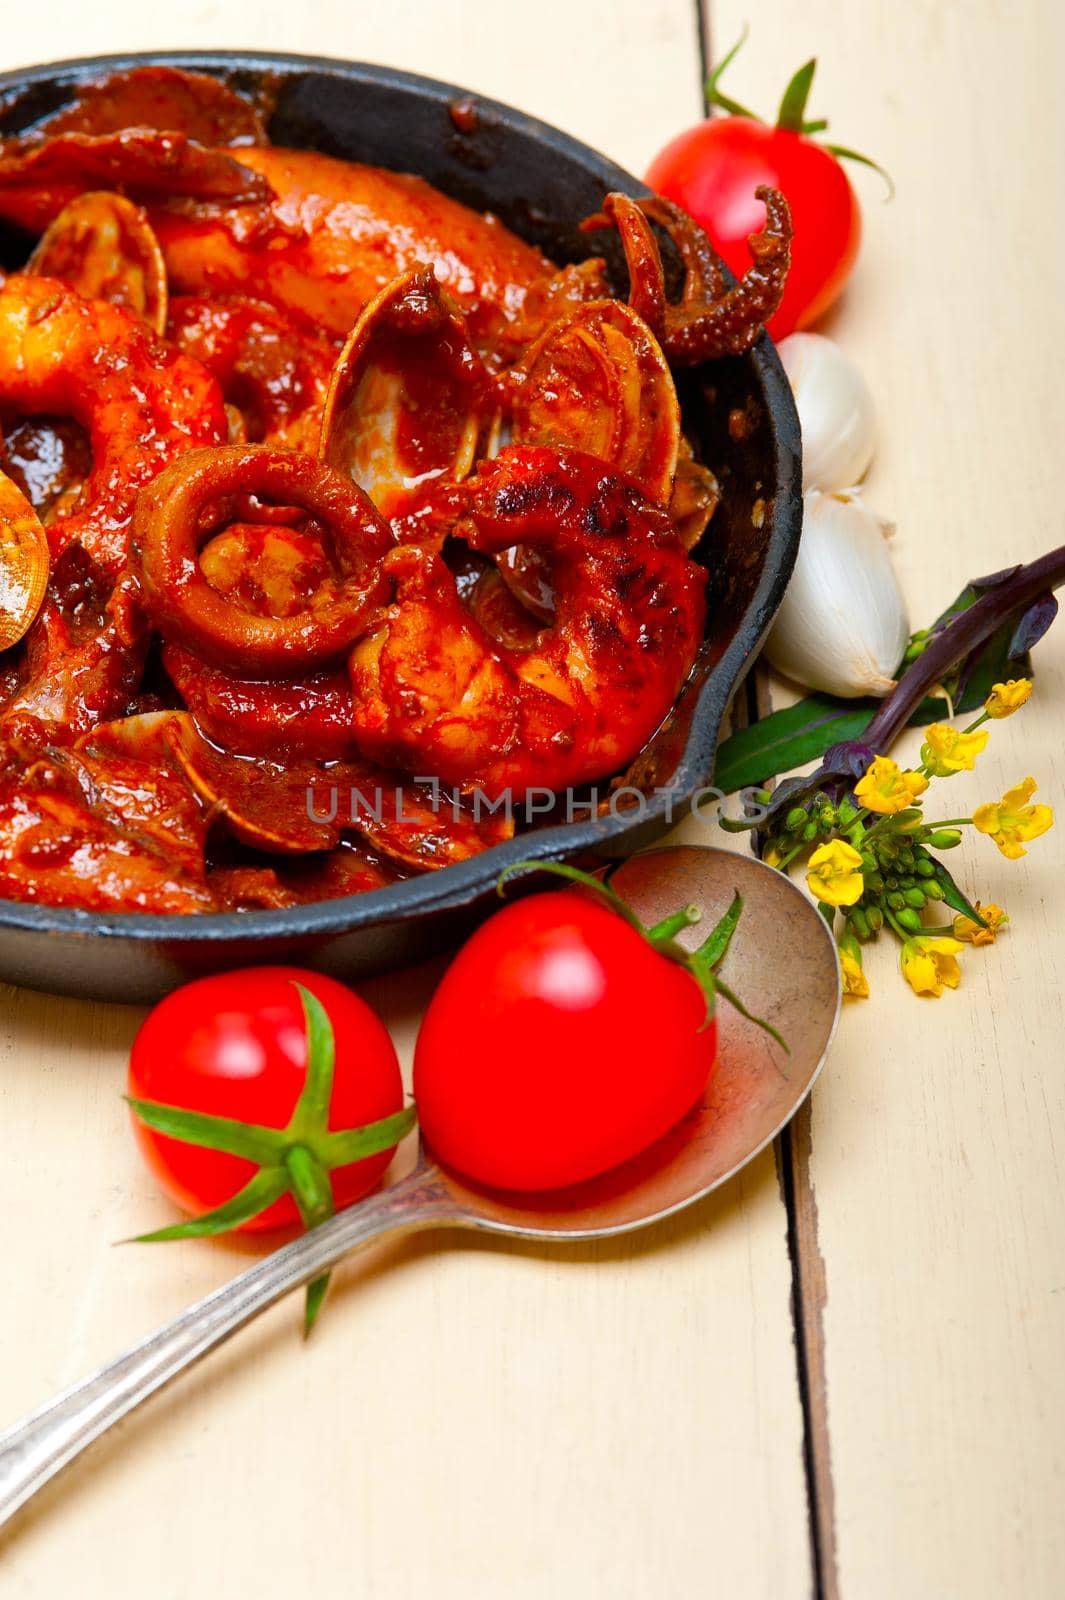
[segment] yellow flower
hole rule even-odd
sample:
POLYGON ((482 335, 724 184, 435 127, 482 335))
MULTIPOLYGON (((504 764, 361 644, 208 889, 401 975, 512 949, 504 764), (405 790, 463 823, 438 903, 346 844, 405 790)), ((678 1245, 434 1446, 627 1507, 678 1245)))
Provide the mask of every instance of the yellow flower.
POLYGON ((942 995, 944 987, 957 988, 960 980, 960 971, 956 956, 964 946, 955 938, 929 935, 910 938, 903 944, 900 958, 901 970, 916 995, 938 997, 942 995))
POLYGON ((870 993, 868 982, 863 970, 859 950, 855 941, 854 953, 841 945, 839 953, 840 957, 843 995, 845 999, 852 998, 868 998, 870 993))
POLYGON ((816 898, 832 906, 847 906, 855 904, 863 893, 864 885, 861 869, 861 857, 858 851, 844 841, 836 839, 820 846, 810 857, 806 879, 808 886, 816 898))
POLYGON ((1029 776, 1019 784, 1007 791, 1000 802, 979 806, 973 814, 973 823, 978 830, 992 838, 1003 855, 1009 859, 1017 859, 1026 853, 1021 842, 1037 838, 1049 830, 1054 820, 1053 810, 1049 806, 1028 804, 1036 788, 1035 780, 1029 776))
POLYGON ((988 737, 987 730, 965 733, 948 724, 936 723, 927 728, 921 751, 922 761, 933 776, 942 777, 952 775, 960 771, 973 769, 976 756, 982 752, 986 745, 988 737))
POLYGON ((770 845, 765 851, 762 858, 766 865, 774 868, 778 867, 782 858, 779 849, 774 845, 770 845))
POLYGON ((1006 682, 994 684, 991 692, 984 704, 984 711, 989 718, 998 719, 1008 717, 1026 703, 1032 693, 1033 685, 1031 680, 1025 679, 1015 680, 1011 679, 1006 682))
POLYGON ((893 814, 908 808, 928 786, 928 780, 919 771, 901 770, 892 758, 877 756, 855 788, 855 796, 866 809, 883 814, 893 814))
POLYGON ((964 914, 956 915, 953 920, 953 930, 955 938, 976 946, 988 945, 995 942, 997 930, 1010 922, 1006 912, 993 903, 983 907, 978 900, 975 904, 975 909, 987 924, 986 929, 964 914))

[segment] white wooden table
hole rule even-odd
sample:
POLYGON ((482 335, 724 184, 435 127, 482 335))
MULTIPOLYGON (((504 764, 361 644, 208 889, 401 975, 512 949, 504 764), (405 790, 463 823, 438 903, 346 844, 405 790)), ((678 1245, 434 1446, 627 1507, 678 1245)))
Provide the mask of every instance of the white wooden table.
MULTIPOLYGON (((311 1348, 301 1348, 296 1305, 285 1305, 117 1432, 48 1492, 0 1545, 0 1596, 223 1600, 253 1594, 405 1600, 623 1600, 683 1596, 1050 1600, 1065 1591, 1063 1120, 1062 829, 1015 865, 967 844, 962 880, 1012 913, 1009 936, 967 957, 962 988, 934 1006, 909 996, 883 947, 869 962, 874 999, 848 1011, 828 1070, 790 1140, 693 1213, 633 1243, 568 1251, 417 1240, 345 1269, 311 1348)), ((895 551, 916 624, 930 619, 967 578, 1061 543, 1064 119, 1057 82, 1065 29, 1054 0, 864 0, 712 1, 701 21, 692 0, 392 1, 386 8, 328 0, 195 0, 185 8, 56 0, 5 10, 0 66, 127 48, 244 44, 388 62, 466 84, 558 123, 639 172, 665 138, 699 115, 704 36, 720 54, 749 15, 754 36, 734 69, 733 92, 770 112, 793 67, 819 53, 816 112, 831 114, 835 137, 877 155, 897 180, 897 201, 882 205, 878 179, 859 175, 868 228, 860 266, 830 329, 864 366, 883 412, 882 442, 869 493, 900 525, 895 551)), ((139 1250, 110 1243, 171 1218, 133 1150, 120 1097, 125 1056, 140 1014, 0 989, 0 1202, 5 1220, 0 1358, 0 1422, 9 1419, 241 1268, 250 1248, 230 1241, 139 1250)), ((1037 698, 1023 716, 998 726, 978 774, 956 779, 951 798, 988 798, 1031 770, 1047 800, 1062 802, 1065 626, 1039 649, 1037 698)), ((408 1043, 432 973, 374 984, 369 995, 408 1043)))

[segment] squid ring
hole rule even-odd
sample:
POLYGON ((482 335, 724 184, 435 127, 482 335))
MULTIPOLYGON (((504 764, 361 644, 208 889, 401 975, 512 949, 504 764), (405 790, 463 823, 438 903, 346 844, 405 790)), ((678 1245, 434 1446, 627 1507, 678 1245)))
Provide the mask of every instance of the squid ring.
POLYGON ((133 521, 133 541, 139 552, 146 611, 163 636, 187 646, 211 664, 254 677, 282 678, 341 659, 364 633, 389 584, 381 563, 394 542, 392 533, 365 494, 337 471, 303 454, 261 446, 234 446, 194 450, 177 460, 139 493, 133 521), (321 526, 324 545, 337 579, 333 593, 292 616, 259 615, 226 597, 210 585, 198 559, 200 547, 217 531, 227 509, 248 493, 307 512, 321 526))

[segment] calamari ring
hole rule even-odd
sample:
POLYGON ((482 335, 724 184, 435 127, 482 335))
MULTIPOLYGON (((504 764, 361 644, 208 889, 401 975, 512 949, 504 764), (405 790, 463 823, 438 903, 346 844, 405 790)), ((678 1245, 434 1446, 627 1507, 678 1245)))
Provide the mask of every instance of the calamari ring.
POLYGON ((88 430, 93 466, 72 512, 53 521, 47 531, 54 562, 72 544, 80 544, 114 581, 127 558, 130 519, 137 490, 183 451, 224 440, 227 431, 221 391, 202 366, 170 348, 124 310, 100 300, 87 300, 54 279, 13 274, 0 287, 0 404, 6 414, 71 417, 88 430))
POLYGON ((446 785, 519 800, 534 790, 560 791, 617 770, 633 759, 668 715, 693 663, 704 628, 706 574, 686 554, 665 509, 647 501, 636 485, 580 451, 511 445, 462 486, 468 502, 463 534, 471 549, 491 558, 515 544, 528 545, 549 557, 556 598, 555 621, 524 648, 493 638, 460 599, 455 576, 438 553, 415 546, 398 546, 386 560, 398 593, 350 655, 356 739, 364 756, 385 765, 435 773, 446 785))
POLYGON ((333 469, 302 454, 265 447, 236 445, 190 452, 157 477, 138 497, 132 533, 140 556, 145 608, 164 638, 181 642, 212 664, 249 675, 284 678, 341 659, 365 631, 374 610, 387 594, 388 582, 380 564, 393 543, 391 531, 362 491, 333 469), (293 616, 256 615, 211 587, 197 555, 237 497, 249 494, 301 508, 321 524, 338 580, 333 594, 293 616))

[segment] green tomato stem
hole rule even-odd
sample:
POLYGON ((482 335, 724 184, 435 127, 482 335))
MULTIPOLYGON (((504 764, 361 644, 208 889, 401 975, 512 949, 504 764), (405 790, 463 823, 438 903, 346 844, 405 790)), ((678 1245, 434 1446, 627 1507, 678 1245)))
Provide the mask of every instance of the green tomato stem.
POLYGON ((702 909, 693 904, 689 904, 646 930, 646 936, 651 943, 656 945, 673 940, 677 934, 701 921, 702 917, 702 909))
MULTIPOLYGON (((503 872, 497 881, 497 892, 502 894, 504 883, 517 874, 544 871, 595 892, 662 956, 683 967, 698 982, 706 1003, 706 1013, 702 1027, 706 1027, 713 1015, 718 988, 750 1020, 759 1021, 739 1005, 732 993, 721 985, 712 969, 723 957, 742 909, 742 899, 737 895, 701 950, 690 951, 676 942, 674 935, 698 919, 691 914, 700 909, 690 905, 649 929, 610 884, 566 863, 529 861, 517 862, 503 872), (715 943, 720 945, 720 954, 714 954, 715 943), (708 960, 706 952, 709 946, 712 959, 708 960)), ((773 1038, 780 1037, 766 1025, 773 1038)))
MULTIPOLYGON (((291 1189, 306 1229, 310 1229, 328 1220, 335 1212, 331 1185, 327 1171, 311 1150, 302 1145, 295 1145, 286 1153, 285 1166, 289 1177, 291 1189)), ((309 1336, 325 1298, 330 1278, 328 1271, 308 1284, 305 1295, 304 1338, 309 1336)))

